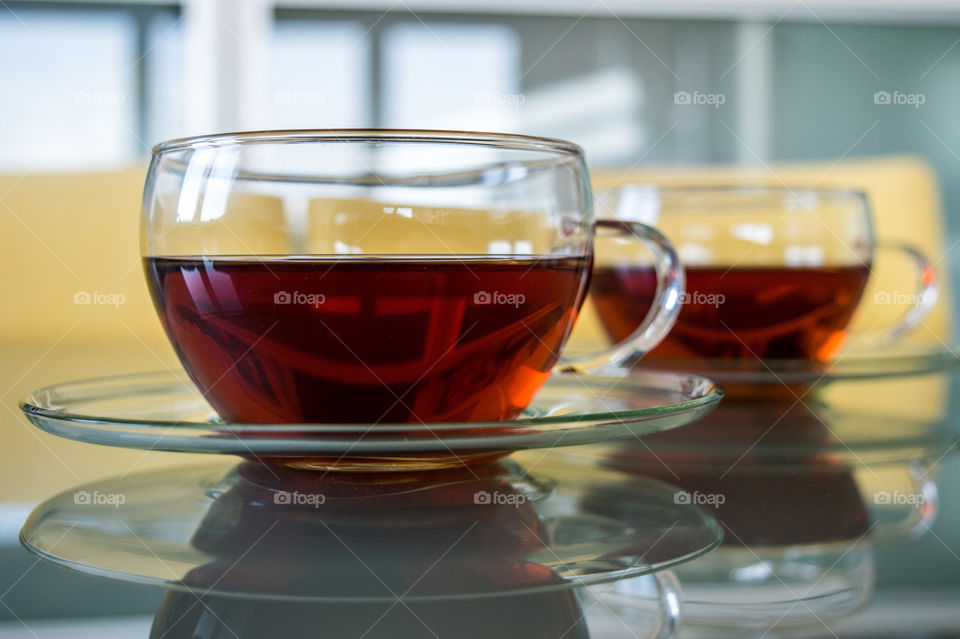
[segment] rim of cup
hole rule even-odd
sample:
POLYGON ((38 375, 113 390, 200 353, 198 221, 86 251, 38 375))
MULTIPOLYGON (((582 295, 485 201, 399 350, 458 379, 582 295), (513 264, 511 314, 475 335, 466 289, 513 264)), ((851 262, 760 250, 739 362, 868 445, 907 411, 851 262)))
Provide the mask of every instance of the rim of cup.
POLYGON ((154 146, 151 153, 155 155, 202 146, 209 147, 222 147, 243 144, 270 144, 299 143, 322 141, 332 143, 344 142, 393 143, 398 142, 448 144, 470 144, 507 149, 561 153, 582 157, 585 153, 580 146, 568 141, 554 138, 516 134, 470 131, 415 129, 289 129, 285 130, 263 130, 232 132, 179 138, 162 142, 154 146))

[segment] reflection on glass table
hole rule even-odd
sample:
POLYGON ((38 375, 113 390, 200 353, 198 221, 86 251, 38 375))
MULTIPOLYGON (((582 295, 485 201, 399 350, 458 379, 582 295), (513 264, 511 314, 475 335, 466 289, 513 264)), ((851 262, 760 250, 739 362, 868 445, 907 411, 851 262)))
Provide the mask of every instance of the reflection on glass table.
MULTIPOLYGON (((655 434, 630 444, 554 451, 565 465, 577 458, 588 468, 661 479, 678 485, 677 502, 700 505, 714 513, 726 535, 720 549, 674 570, 681 584, 684 636, 747 636, 786 632, 849 615, 869 601, 875 581, 874 550, 879 542, 923 534, 930 527, 938 508, 937 467, 958 438, 949 420, 911 423, 863 413, 842 412, 818 403, 726 402, 705 419, 676 432, 655 434)), ((630 579, 590 590, 593 596, 629 616, 631 610, 647 608, 630 579)), ((610 516, 607 503, 588 501, 584 508, 610 516)))
POLYGON ((24 545, 43 558, 78 571, 119 580, 165 586, 169 592, 154 624, 154 636, 218 636, 211 628, 245 637, 267 637, 282 619, 289 627, 327 631, 338 637, 425 637, 424 623, 442 636, 586 637, 587 631, 576 591, 584 586, 639 576, 653 610, 642 631, 669 637, 676 623, 676 597, 669 578, 642 579, 709 552, 720 542, 720 531, 710 513, 694 505, 675 503, 676 487, 660 481, 613 472, 589 478, 557 466, 529 471, 511 460, 430 472, 324 473, 251 463, 215 462, 100 481, 57 495, 35 509, 21 535, 24 545), (391 622, 370 630, 381 617, 391 622))

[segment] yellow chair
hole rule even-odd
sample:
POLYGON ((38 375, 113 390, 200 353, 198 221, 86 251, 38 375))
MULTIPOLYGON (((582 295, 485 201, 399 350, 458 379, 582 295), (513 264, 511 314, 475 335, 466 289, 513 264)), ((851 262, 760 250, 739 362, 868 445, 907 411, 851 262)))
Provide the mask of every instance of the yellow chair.
MULTIPOLYGON (((4 415, 4 446, 0 455, 0 500, 34 501, 93 477, 195 460, 188 456, 105 448, 71 442, 36 431, 18 412, 16 401, 32 388, 72 379, 180 367, 157 319, 144 282, 139 251, 140 205, 145 169, 140 167, 114 172, 61 175, 0 175, 0 258, 4 272, 0 321, 0 415, 4 415)), ((935 257, 943 251, 943 234, 937 182, 929 165, 915 158, 901 157, 773 167, 775 173, 727 168, 667 168, 598 172, 593 176, 597 186, 654 181, 665 184, 738 181, 853 186, 866 190, 873 204, 879 237, 913 242, 935 257)), ((905 411, 903 397, 910 397, 910 410, 942 405, 946 388, 920 380, 905 380, 894 389, 878 392, 879 385, 865 385, 860 394, 846 395, 876 410, 905 411)), ((951 322, 948 273, 941 267, 942 306, 913 339, 949 341, 951 322)), ((581 341, 605 339, 588 308, 577 331, 581 341)))
POLYGON ((67 441, 41 432, 25 421, 16 404, 32 388, 67 380, 177 367, 177 359, 166 341, 146 289, 139 254, 139 212, 145 169, 137 168, 122 171, 91 174, 0 176, 0 258, 4 272, 0 323, 0 398, 4 445, 0 454, 0 501, 35 501, 89 479, 165 464, 182 463, 187 457, 99 447, 67 441))

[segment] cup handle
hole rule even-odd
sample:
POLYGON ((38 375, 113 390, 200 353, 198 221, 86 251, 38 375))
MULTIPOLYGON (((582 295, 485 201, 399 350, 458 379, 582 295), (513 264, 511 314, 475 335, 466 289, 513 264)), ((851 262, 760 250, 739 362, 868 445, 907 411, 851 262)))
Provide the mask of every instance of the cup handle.
MULTIPOLYGON (((918 288, 913 297, 913 302, 903 318, 893 326, 885 330, 875 338, 880 346, 886 346, 898 341, 915 329, 929 316, 936 304, 939 295, 937 278, 933 265, 921 251, 908 244, 888 244, 878 243, 875 250, 892 251, 903 253, 909 258, 917 272, 918 278, 918 288)), ((881 293, 875 293, 875 303, 882 303, 881 296, 889 294, 881 293)))
POLYGON ((588 372, 608 366, 619 367, 631 366, 659 343, 674 325, 681 309, 681 300, 685 284, 685 272, 673 247, 663 234, 651 227, 637 222, 613 220, 596 220, 595 227, 612 229, 622 235, 629 236, 646 245, 655 254, 654 266, 657 278, 656 292, 650 311, 636 330, 624 340, 603 351, 572 357, 560 357, 556 370, 588 372))
POLYGON ((677 578, 670 570, 653 573, 660 591, 657 625, 648 634, 649 639, 667 639, 676 637, 681 619, 682 602, 681 585, 677 578))
MULTIPOLYGON (((683 597, 681 584, 671 570, 663 570, 609 584, 592 586, 581 591, 580 595, 582 603, 587 611, 600 604, 628 627, 636 629, 649 628, 644 639, 670 639, 675 637, 682 620, 683 597), (631 593, 621 597, 616 591, 616 586, 627 585, 631 593)), ((640 634, 632 633, 639 639, 640 634)))

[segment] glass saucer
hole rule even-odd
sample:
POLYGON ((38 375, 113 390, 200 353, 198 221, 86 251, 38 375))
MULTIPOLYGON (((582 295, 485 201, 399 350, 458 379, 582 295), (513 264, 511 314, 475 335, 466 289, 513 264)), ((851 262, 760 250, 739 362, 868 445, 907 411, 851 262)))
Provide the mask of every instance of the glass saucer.
POLYGON ((415 424, 223 424, 185 373, 152 373, 87 380, 49 386, 30 393, 20 404, 31 423, 60 437, 96 444, 163 451, 228 454, 313 468, 333 468, 341 470, 436 468, 480 461, 523 449, 569 446, 633 438, 685 425, 709 413, 723 395, 712 381, 697 375, 612 369, 599 376, 560 372, 551 376, 522 417, 510 421, 415 424))
POLYGON ((660 481, 607 472, 593 478, 568 471, 561 463, 530 473, 510 459, 430 472, 322 473, 256 463, 219 460, 198 465, 142 473, 90 483, 52 497, 34 510, 21 532, 21 542, 40 557, 74 570, 116 579, 216 595, 343 602, 456 600, 499 595, 556 591, 663 571, 712 550, 722 539, 715 519, 699 506, 675 503, 676 488, 660 481))
POLYGON ((823 384, 835 381, 854 380, 865 380, 926 374, 947 370, 960 364, 959 346, 949 348, 941 344, 934 345, 893 347, 872 351, 861 350, 848 352, 829 362, 813 362, 809 360, 787 359, 748 360, 734 359, 674 359, 647 357, 640 364, 644 369, 662 371, 681 371, 710 377, 725 387, 735 384, 755 385, 806 384, 823 384))

